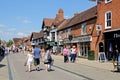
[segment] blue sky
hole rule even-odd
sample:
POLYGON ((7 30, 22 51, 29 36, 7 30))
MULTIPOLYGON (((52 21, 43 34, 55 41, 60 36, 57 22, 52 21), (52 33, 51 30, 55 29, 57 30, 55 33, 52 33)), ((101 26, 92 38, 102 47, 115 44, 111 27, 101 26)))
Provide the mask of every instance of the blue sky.
POLYGON ((60 8, 64 10, 64 14, 65 18, 69 18, 73 17, 74 13, 77 12, 79 13, 96 5, 96 2, 91 2, 88 0, 0 0, 0 39, 8 41, 9 40, 15 37, 20 38, 29 35, 33 32, 37 32, 41 30, 41 29, 43 18, 55 18, 55 17, 57 13, 60 8))

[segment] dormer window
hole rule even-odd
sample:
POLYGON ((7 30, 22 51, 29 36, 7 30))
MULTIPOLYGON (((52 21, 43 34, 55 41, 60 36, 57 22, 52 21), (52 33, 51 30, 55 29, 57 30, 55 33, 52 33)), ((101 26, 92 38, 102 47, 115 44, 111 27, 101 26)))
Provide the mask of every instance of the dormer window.
POLYGON ((105 3, 108 3, 112 1, 113 0, 105 0, 105 3))

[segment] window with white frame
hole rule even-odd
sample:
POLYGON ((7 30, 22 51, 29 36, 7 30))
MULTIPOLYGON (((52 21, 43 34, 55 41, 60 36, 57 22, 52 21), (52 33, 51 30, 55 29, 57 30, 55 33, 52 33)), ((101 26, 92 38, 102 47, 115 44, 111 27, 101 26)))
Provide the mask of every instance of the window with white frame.
POLYGON ((55 32, 53 32, 52 31, 51 36, 52 41, 55 41, 55 32))
POLYGON ((62 38, 62 31, 60 31, 59 34, 59 38, 62 38))
POLYGON ((69 37, 67 35, 67 30, 65 30, 65 38, 69 37))
POLYGON ((105 13, 105 29, 113 27, 112 26, 112 13, 113 12, 109 11, 105 13))
POLYGON ((81 35, 86 35, 86 26, 87 28, 86 23, 84 23, 80 26, 83 26, 81 27, 82 31, 81 29, 81 35))
POLYGON ((105 0, 105 3, 108 3, 112 1, 113 0, 105 0))
POLYGON ((71 28, 67 29, 68 33, 67 31, 67 38, 70 34, 71 36, 71 28))

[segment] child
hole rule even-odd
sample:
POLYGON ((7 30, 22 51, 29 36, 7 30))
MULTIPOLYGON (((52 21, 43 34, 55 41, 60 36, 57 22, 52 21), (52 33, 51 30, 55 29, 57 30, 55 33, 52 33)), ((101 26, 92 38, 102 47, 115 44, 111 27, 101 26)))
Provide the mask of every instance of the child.
POLYGON ((27 65, 28 70, 27 71, 31 72, 31 68, 33 60, 33 54, 31 50, 28 50, 27 59, 26 57, 25 67, 27 65))

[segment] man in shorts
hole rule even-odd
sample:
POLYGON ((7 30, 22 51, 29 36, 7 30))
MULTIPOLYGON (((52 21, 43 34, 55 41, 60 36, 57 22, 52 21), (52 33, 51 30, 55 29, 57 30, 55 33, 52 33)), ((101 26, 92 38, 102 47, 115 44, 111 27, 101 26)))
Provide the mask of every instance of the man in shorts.
POLYGON ((40 63, 41 51, 39 47, 38 46, 37 44, 34 49, 34 65, 36 66, 36 70, 39 71, 40 70, 39 67, 40 63))

